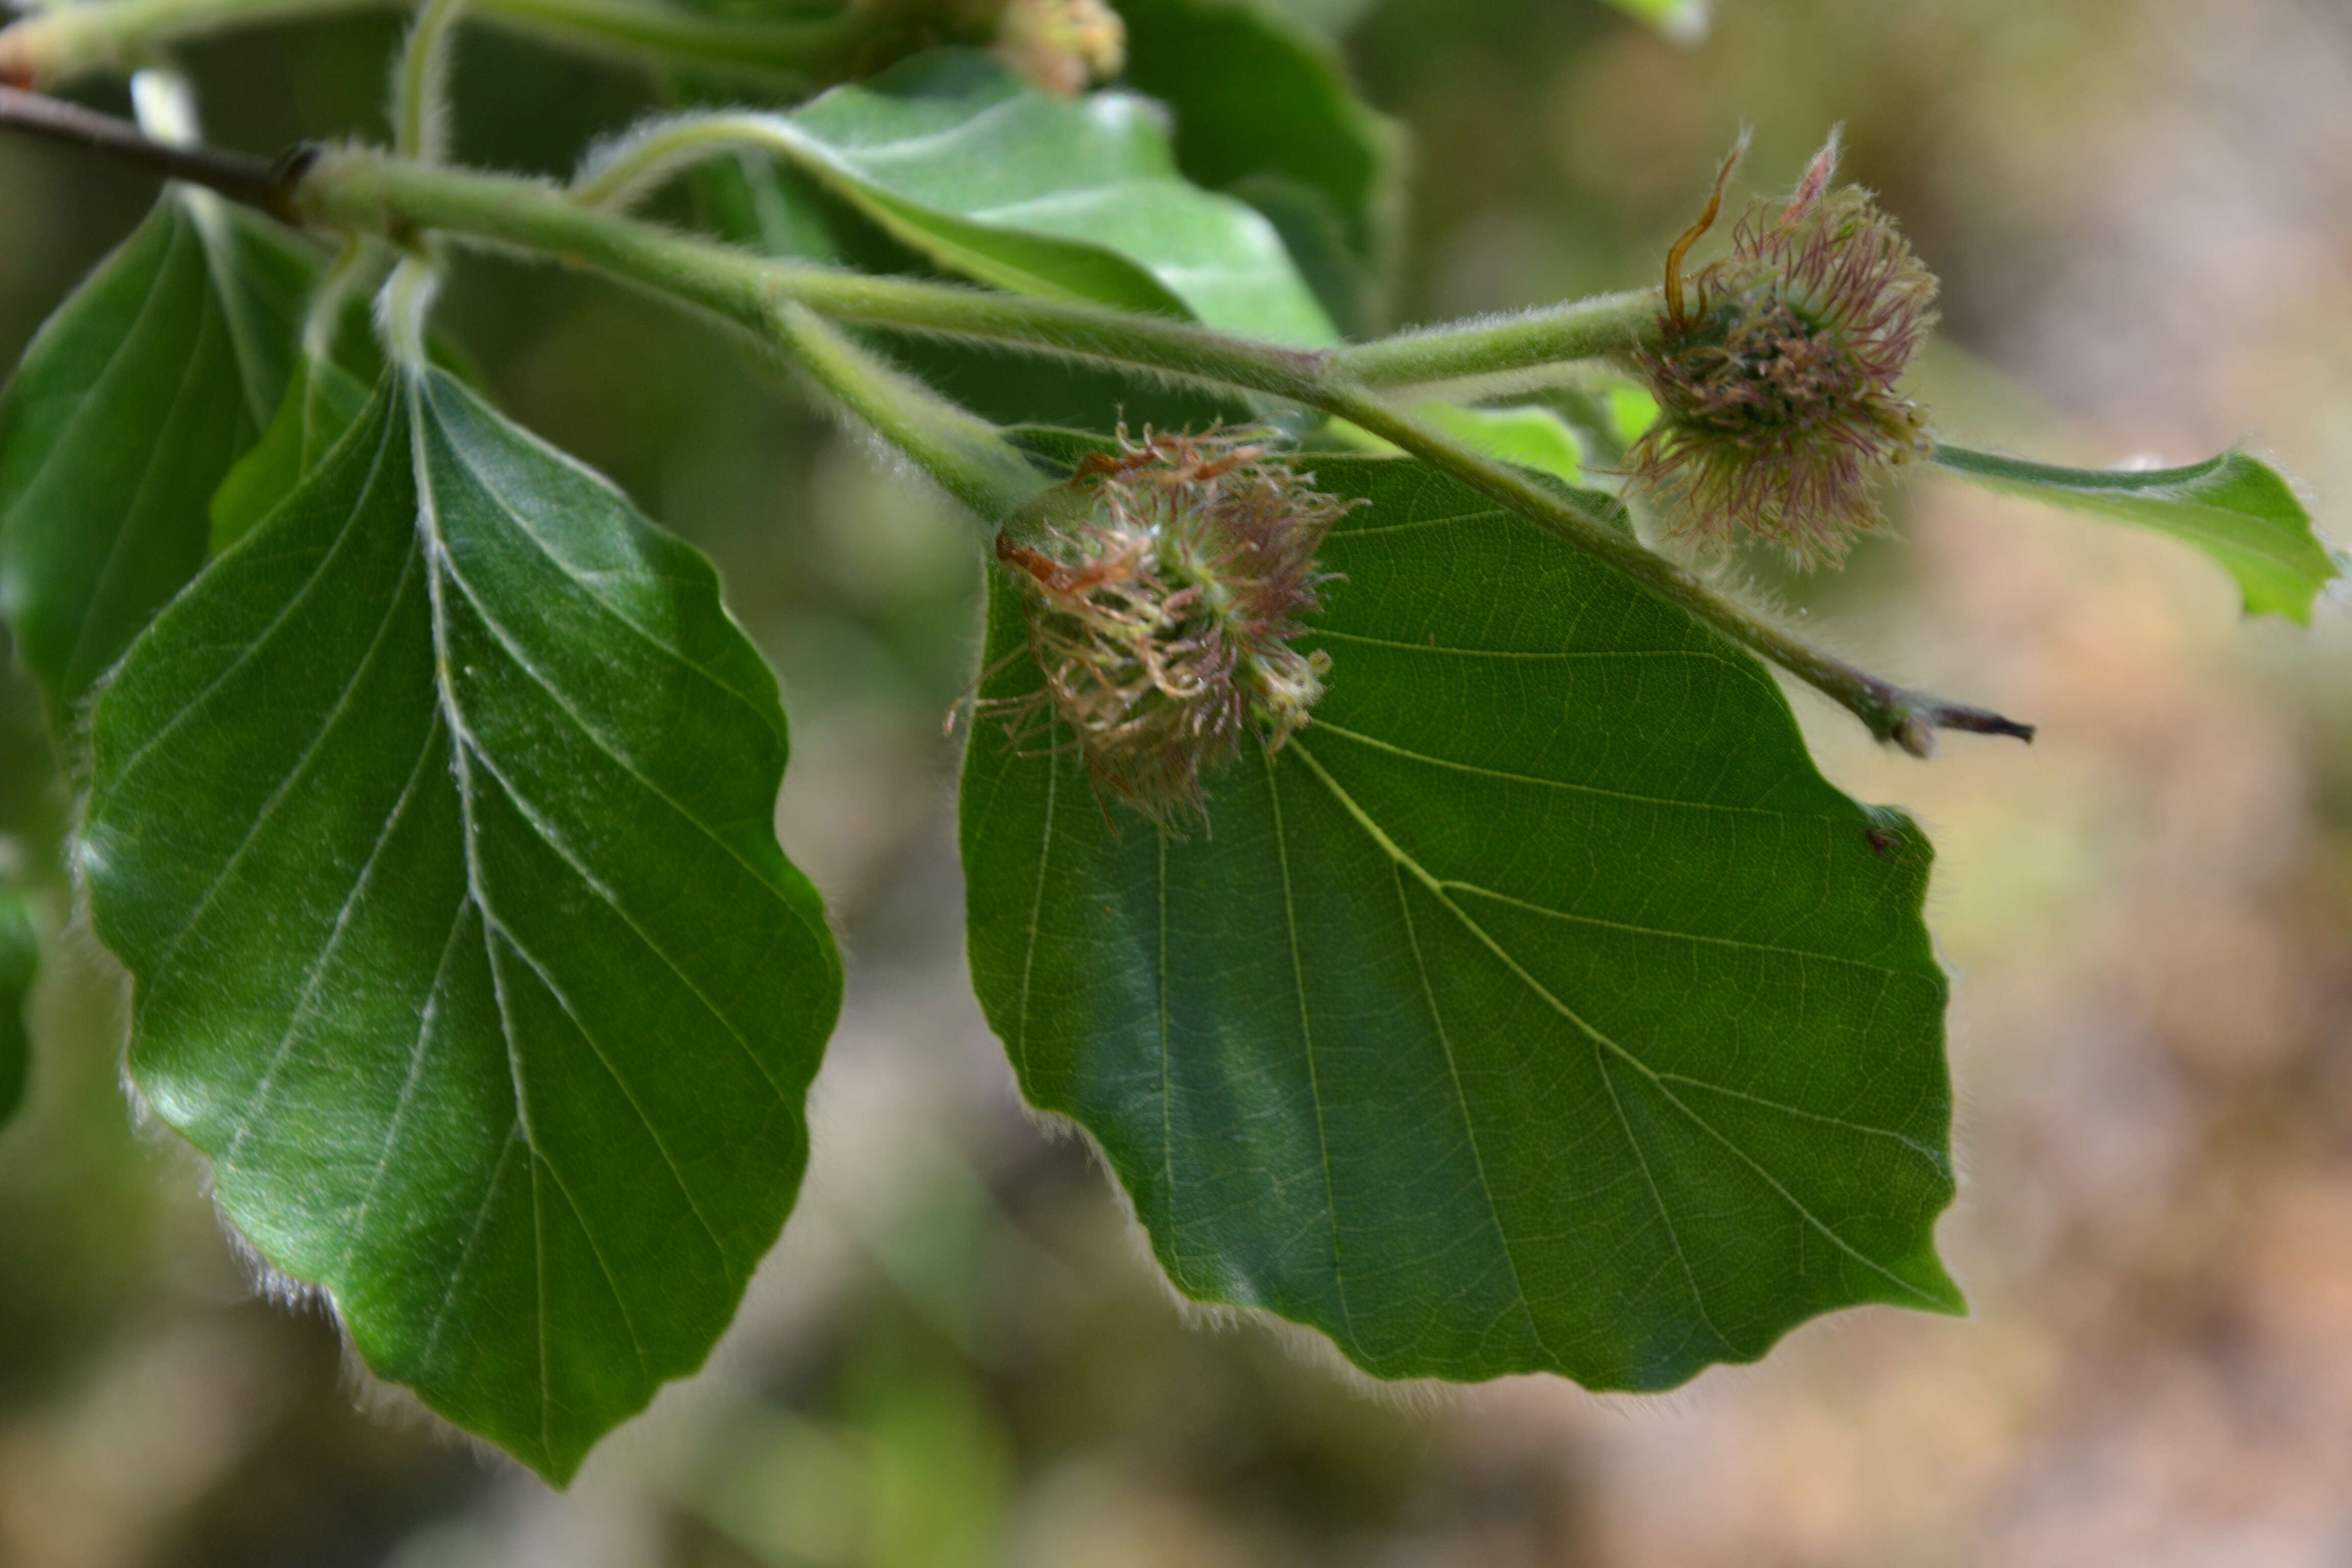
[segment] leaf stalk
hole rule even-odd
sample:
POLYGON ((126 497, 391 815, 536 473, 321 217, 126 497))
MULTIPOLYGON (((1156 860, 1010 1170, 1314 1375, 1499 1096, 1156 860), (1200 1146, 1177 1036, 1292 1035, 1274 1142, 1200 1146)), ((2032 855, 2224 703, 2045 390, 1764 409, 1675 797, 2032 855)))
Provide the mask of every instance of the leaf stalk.
POLYGON ((1053 483, 1051 477, 1027 461, 993 424, 947 400, 922 383, 886 364, 841 331, 801 304, 779 303, 770 317, 775 341, 842 407, 911 459, 971 510, 992 524, 1002 524, 1053 483))
POLYGON ((1368 388, 1396 389, 1502 378, 1580 361, 1612 359, 1658 341, 1664 298, 1661 289, 1652 288, 1607 294, 1523 313, 1422 329, 1339 349, 1333 353, 1333 371, 1368 388))

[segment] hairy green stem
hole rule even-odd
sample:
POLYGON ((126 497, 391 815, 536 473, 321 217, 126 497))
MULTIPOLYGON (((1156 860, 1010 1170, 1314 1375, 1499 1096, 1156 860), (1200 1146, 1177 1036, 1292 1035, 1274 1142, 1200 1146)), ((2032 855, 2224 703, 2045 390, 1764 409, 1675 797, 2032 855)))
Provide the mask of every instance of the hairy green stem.
POLYGON ((582 205, 604 211, 623 212, 649 195, 666 181, 698 163, 745 152, 793 160, 806 156, 807 136, 783 116, 751 110, 726 110, 658 119, 594 150, 573 180, 570 195, 582 205))
POLYGON ((848 75, 862 47, 876 34, 877 25, 864 7, 843 5, 833 14, 755 21, 711 16, 655 0, 478 0, 475 9, 485 19, 624 57, 729 75, 823 83, 848 75))
POLYGON ((334 228, 393 234, 440 229, 461 240, 498 242, 594 266, 656 291, 678 296, 763 332, 765 311, 788 300, 837 321, 1028 349, 1309 403, 1327 374, 1328 353, 1286 349, 1210 331, 1181 321, 1132 314, 1100 307, 763 258, 583 207, 540 182, 453 169, 435 169, 371 153, 323 153, 307 167, 286 198, 299 220, 334 228))
POLYGON ((426 343, 426 325, 440 282, 439 268, 426 258, 409 255, 398 260, 378 298, 379 331, 389 358, 413 374, 421 374, 430 363, 426 343))
MULTIPOLYGON (((823 15, 752 22, 711 16, 657 0, 475 0, 468 9, 476 18, 634 60, 762 79, 829 79, 843 73, 877 26, 862 10, 845 6, 823 15)), ((87 0, 38 12, 0 31, 0 80, 57 84, 90 73, 131 68, 167 47, 243 26, 390 9, 404 0, 87 0)))
POLYGON ((1610 358, 1657 341, 1664 293, 1656 288, 1598 296, 1542 310, 1415 331, 1335 351, 1332 371, 1366 387, 1386 388, 1501 378, 1571 362, 1610 358))
MULTIPOLYGON (((1636 347, 1656 343, 1664 309, 1662 290, 1654 288, 1604 295, 1514 315, 1428 328, 1330 351, 1326 374, 1370 388, 1388 389, 1473 382, 1508 382, 1533 371, 1555 378, 1562 367, 1622 356, 1636 347)), ((658 120, 599 148, 575 177, 571 195, 583 205, 608 211, 624 211, 690 166, 731 153, 751 152, 794 161, 808 155, 806 133, 783 116, 744 110, 725 110, 658 120)))
MULTIPOLYGON (((287 163, 259 205, 304 223, 408 242, 433 231, 457 241, 516 247, 595 268, 729 320, 793 353, 837 397, 986 513, 1000 516, 1029 479, 1003 467, 994 429, 876 363, 814 317, 1122 366, 1277 398, 1347 419, 1448 472, 1843 704, 1879 738, 1925 757, 1941 727, 2031 738, 2032 730, 1990 712, 1904 689, 1803 643, 1566 498, 1395 408, 1347 372, 1345 353, 1289 350, 1151 316, 761 258, 586 207, 542 182, 432 166, 373 153, 331 152, 287 163)), ((1507 323, 1466 326, 1465 335, 1500 331, 1507 323)), ((226 193, 254 201, 247 179, 226 193)), ((0 100, 0 126, 13 120, 0 100)))
MULTIPOLYGON (((1932 752, 1934 731, 1949 728, 2030 737, 2032 730, 1990 712, 1904 689, 1804 643, 1555 492, 1380 400, 1370 388, 1337 373, 1347 354, 1285 350, 1171 321, 1090 307, 756 258, 585 208, 542 185, 505 177, 434 170, 364 154, 336 154, 311 169, 296 194, 297 209, 334 226, 422 227, 551 252, 691 301, 772 338, 793 306, 826 318, 1119 364, 1275 396, 1346 418, 1447 471, 1840 702, 1879 738, 1923 757, 1932 752)), ((940 473, 937 449, 917 458, 940 473)))
POLYGON ((424 0, 405 41, 397 68, 394 124, 395 151, 402 156, 431 164, 445 161, 447 142, 446 81, 453 35, 462 0, 424 0))
POLYGON ((826 321, 802 305, 783 301, 769 316, 775 340, 818 384, 855 416, 887 439, 972 510, 993 524, 1001 524, 1054 481, 1024 458, 994 425, 945 399, 920 382, 885 364, 826 321))

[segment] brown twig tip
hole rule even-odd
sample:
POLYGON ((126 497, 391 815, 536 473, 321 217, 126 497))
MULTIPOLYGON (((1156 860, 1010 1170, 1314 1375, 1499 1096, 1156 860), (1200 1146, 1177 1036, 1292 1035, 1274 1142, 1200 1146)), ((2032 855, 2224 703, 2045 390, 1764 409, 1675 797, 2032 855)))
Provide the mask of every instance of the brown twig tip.
POLYGON ((1945 730, 2015 738, 2031 745, 2037 731, 2035 725, 2016 721, 1990 710, 1907 693, 1904 710, 1884 739, 1913 756, 1925 760, 1934 757, 1937 730, 1945 730))

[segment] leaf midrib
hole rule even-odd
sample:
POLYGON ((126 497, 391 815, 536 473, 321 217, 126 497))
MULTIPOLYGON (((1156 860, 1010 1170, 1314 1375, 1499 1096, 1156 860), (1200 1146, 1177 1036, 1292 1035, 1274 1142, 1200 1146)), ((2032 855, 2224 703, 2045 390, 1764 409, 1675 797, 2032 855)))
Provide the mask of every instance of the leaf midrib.
MULTIPOLYGON (((552 1376, 548 1361, 546 1255, 537 1174, 545 1163, 531 1126, 521 1064, 490 932, 492 921, 478 859, 478 829, 466 731, 452 681, 446 599, 438 562, 446 558, 446 545, 433 489, 425 444, 423 374, 394 370, 397 395, 405 398, 416 525, 427 560, 427 584, 437 709, 450 734, 453 769, 458 795, 467 894, 483 925, 483 952, 499 1012, 515 1121, 532 1173, 530 1198, 534 1263, 534 1328, 540 1352, 540 1442, 542 1454, 552 1454, 552 1376)), ((505 1157, 504 1151, 485 1192, 483 1216, 494 1201, 505 1157)), ((436 1335, 455 1291, 462 1258, 435 1325, 436 1335)))
MULTIPOLYGON (((451 732, 465 827, 468 894, 484 925, 484 952, 496 989, 519 1115, 535 1163, 545 1168, 577 1218, 582 1211, 530 1128, 518 1039, 506 1005, 505 985, 494 943, 500 941, 530 969, 568 1017, 634 1113, 724 1265, 733 1258, 663 1135, 562 986, 497 912, 481 877, 478 858, 473 763, 478 763, 541 840, 694 995, 705 1011, 739 1047, 783 1107, 790 1103, 783 1087, 728 1016, 590 869, 484 748, 469 726, 452 681, 446 576, 510 661, 551 701, 582 736, 767 887, 754 868, 697 816, 655 784, 581 715, 522 653, 456 564, 441 521, 427 448, 422 378, 413 378, 403 391, 408 401, 418 524, 429 560, 436 688, 441 718, 451 732)), ((478 487, 566 579, 578 583, 452 443, 451 453, 478 487)), ((625 1323, 629 1310, 591 1226, 581 1216, 581 1227, 605 1274, 625 1323)), ((631 1323, 631 1335, 642 1365, 645 1347, 631 1323)))
MULTIPOLYGON (((475 618, 522 674, 553 703, 578 733, 686 824, 771 892, 777 892, 766 874, 688 808, 651 779, 608 737, 589 721, 524 653, 458 567, 439 530, 437 504, 429 499, 430 479, 421 454, 418 459, 419 517, 432 517, 432 548, 440 568, 464 596, 475 618)), ((463 718, 462 708, 445 678, 441 689, 447 700, 446 716, 459 744, 478 760, 546 845, 688 990, 737 1044, 777 1094, 780 1104, 789 1104, 789 1095, 731 1019, 655 940, 491 758, 463 718)), ((595 603, 604 603, 528 527, 466 454, 451 441, 449 452, 482 495, 490 500, 547 563, 595 603)), ((750 706, 740 692, 657 640, 608 605, 607 613, 741 704, 750 706)), ((450 656, 440 622, 436 623, 436 673, 446 678, 450 656)), ((483 901, 483 917, 511 935, 511 929, 483 901)))

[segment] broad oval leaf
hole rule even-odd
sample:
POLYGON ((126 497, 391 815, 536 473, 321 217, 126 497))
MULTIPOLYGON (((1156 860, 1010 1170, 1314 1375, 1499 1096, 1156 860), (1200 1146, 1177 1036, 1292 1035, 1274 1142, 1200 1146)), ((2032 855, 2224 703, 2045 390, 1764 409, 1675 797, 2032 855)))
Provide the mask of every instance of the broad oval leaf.
POLYGON ((149 218, 43 326, 0 402, 0 605, 60 733, 94 682, 205 559, 210 500, 224 476, 271 420, 296 355, 302 315, 318 265, 312 253, 292 237, 200 192, 168 188, 149 218))
POLYGON ((98 931, 135 976, 131 1076, 158 1114, 212 1158, 221 1205, 274 1267, 329 1291, 370 1366, 559 1482, 602 1434, 705 1358, 790 1208, 806 1153, 802 1099, 837 1009, 840 971, 814 892, 776 846, 772 817, 787 742, 772 677, 723 609, 709 563, 641 519, 610 485, 497 416, 447 374, 393 375, 318 471, 161 616, 109 684, 93 715, 94 785, 80 851, 98 931))
POLYGON ((23 1103, 28 1077, 30 1051, 26 1009, 38 966, 39 952, 37 931, 29 900, 22 890, 0 879, 0 1122, 13 1116, 23 1103))
POLYGON ((1351 334, 1367 335, 1385 318, 1391 276, 1402 236, 1405 138, 1402 127, 1373 110, 1356 95, 1337 49, 1316 30, 1255 0, 1117 0, 1128 31, 1128 83, 1171 107, 1176 160, 1187 176, 1204 186, 1240 197, 1267 216, 1336 321, 1351 334))
POLYGON ((1194 187, 1179 174, 1158 110, 1132 93, 1102 91, 1074 101, 1045 94, 984 53, 942 48, 914 57, 868 82, 837 88, 773 121, 798 165, 894 236, 940 266, 1013 291, 1192 317, 1227 330, 1311 347, 1337 341, 1332 326, 1266 218, 1239 201, 1194 187))
MULTIPOLYGON (((1821 779, 1781 695, 1761 667, 1621 578, 1415 461, 1353 457, 1316 459, 1319 488, 1368 500, 1332 533, 1322 563, 1343 575, 1306 641, 1333 660, 1315 722, 1274 756, 1251 752, 1213 782, 1208 828, 1180 838, 1095 799, 1075 758, 1044 736, 1017 752, 984 722, 969 746, 961 798, 972 970, 984 1009, 1034 1103, 1072 1116, 1101 1142, 1176 1286, 1199 1300, 1261 1307, 1322 1331, 1371 1373, 1472 1380, 1541 1369, 1600 1388, 1664 1389, 1717 1362, 1752 1360, 1807 1317, 1861 1301, 1956 1311, 1961 1302, 1933 1253, 1932 1223, 1953 1195, 1942 1022, 1948 987, 1920 917, 1931 849, 1906 818, 1858 805, 1821 779)), ((1010 589, 992 589, 985 701, 1016 700, 1038 686, 1010 589)))
POLYGON ((2316 594, 2347 570, 2347 561, 2321 542, 2306 509, 2277 470, 2241 451, 2227 452, 2200 463, 2166 469, 2111 470, 2065 468, 1938 444, 1935 459, 1940 467, 1990 489, 2070 510, 2137 524, 2191 544, 2228 571, 2242 591, 2246 614, 2272 614, 2307 625, 2316 594))

